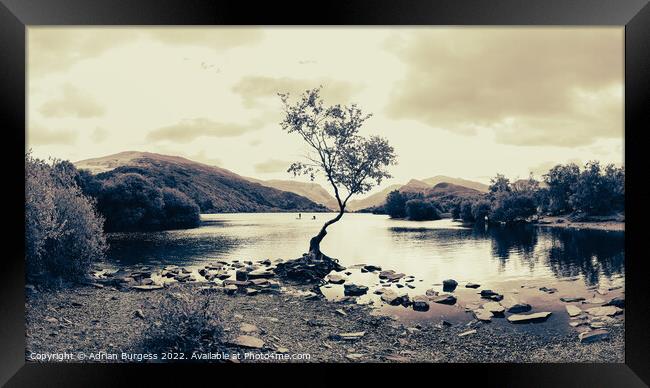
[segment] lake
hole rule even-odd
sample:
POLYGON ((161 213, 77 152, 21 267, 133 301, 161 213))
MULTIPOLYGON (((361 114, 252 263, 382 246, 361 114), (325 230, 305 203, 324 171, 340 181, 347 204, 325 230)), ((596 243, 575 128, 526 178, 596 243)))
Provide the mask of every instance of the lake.
MULTIPOLYGON (((476 290, 463 287, 466 282, 481 283, 481 289, 487 288, 523 298, 535 307, 533 311, 543 308, 553 311, 563 310, 563 305, 557 301, 563 295, 578 295, 593 299, 596 289, 606 290, 612 288, 604 298, 620 295, 624 284, 624 232, 555 228, 526 225, 507 227, 469 228, 449 219, 421 222, 389 219, 386 215, 346 214, 340 221, 330 227, 321 247, 324 253, 339 260, 342 265, 351 268, 359 264, 371 264, 415 276, 415 280, 401 290, 413 295, 423 294, 427 289, 441 290, 440 283, 445 279, 456 279, 460 284, 455 292, 459 298, 457 309, 468 303, 481 302, 476 290), (538 290, 542 286, 558 288, 557 292, 551 295, 538 290)), ((118 266, 146 265, 156 268, 172 264, 198 268, 216 260, 292 259, 301 256, 307 249, 309 240, 333 214, 304 212, 299 220, 297 213, 246 213, 242 214, 202 214, 202 225, 197 229, 133 234, 111 234, 109 238, 110 248, 107 261, 118 266)), ((439 314, 451 319, 459 319, 464 315, 448 306, 438 305, 426 313, 390 306, 382 306, 382 312, 398 315, 405 319, 421 319, 439 314)), ((348 281, 376 288, 381 286, 375 273, 361 273, 356 266, 348 281)), ((335 299, 342 296, 342 286, 330 286, 322 290, 328 298, 335 299)), ((378 297, 370 293, 360 299, 360 303, 377 303, 378 297)))

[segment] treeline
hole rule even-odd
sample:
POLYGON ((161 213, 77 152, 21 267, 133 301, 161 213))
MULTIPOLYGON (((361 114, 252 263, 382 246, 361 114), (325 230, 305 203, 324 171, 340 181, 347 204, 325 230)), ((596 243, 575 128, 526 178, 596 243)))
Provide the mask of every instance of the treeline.
POLYGON ((503 175, 499 174, 492 179, 488 194, 465 196, 449 196, 443 199, 426 198, 422 193, 392 191, 387 197, 386 204, 372 212, 387 214, 392 218, 407 218, 413 220, 436 220, 446 213, 451 213, 452 218, 469 223, 495 222, 502 223, 527 222, 540 215, 568 215, 575 220, 587 220, 591 217, 608 215, 624 212, 624 191, 625 171, 623 166, 619 168, 611 164, 604 167, 598 162, 588 162, 582 168, 576 164, 557 165, 543 175, 541 182, 531 177, 512 182, 503 175))
POLYGON ((52 279, 77 281, 85 278, 91 263, 104 257, 107 246, 105 232, 146 231, 197 227, 200 222, 199 207, 188 196, 173 188, 156 186, 149 179, 134 173, 111 176, 96 176, 84 170, 79 170, 70 162, 61 160, 43 161, 26 152, 25 161, 25 247, 28 281, 36 283, 51 283, 52 279))
POLYGON ((544 174, 542 182, 535 180, 532 176, 527 179, 512 182, 504 176, 499 174, 491 180, 488 194, 480 199, 459 201, 452 210, 452 216, 471 223, 484 221, 506 223, 528 221, 539 215, 568 215, 574 220, 588 220, 592 217, 609 215, 624 212, 625 178, 624 166, 619 168, 611 164, 604 167, 597 161, 586 163, 583 168, 574 163, 563 165, 557 165, 544 174))

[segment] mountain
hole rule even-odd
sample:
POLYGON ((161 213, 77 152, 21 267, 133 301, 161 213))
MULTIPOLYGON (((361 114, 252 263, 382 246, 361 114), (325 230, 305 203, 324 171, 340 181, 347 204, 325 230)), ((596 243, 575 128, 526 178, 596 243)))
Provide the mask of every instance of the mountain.
POLYGON ((354 211, 380 206, 384 204, 387 196, 391 191, 398 190, 404 193, 422 193, 425 198, 440 199, 447 199, 453 196, 473 196, 488 192, 488 186, 484 184, 459 178, 454 178, 440 175, 434 177, 420 180, 412 179, 404 185, 394 184, 379 192, 362 199, 350 201, 347 210, 354 211))
POLYGON ((175 188, 186 194, 197 203, 203 213, 234 212, 310 211, 326 211, 325 207, 303 196, 257 183, 228 170, 196 162, 180 157, 145 152, 129 151, 103 157, 79 161, 74 163, 78 169, 87 169, 96 174, 99 179, 104 180, 120 174, 137 173, 149 179, 157 186, 175 188))
POLYGON ((260 180, 252 178, 246 178, 261 185, 297 194, 307 198, 314 202, 325 206, 331 210, 338 210, 338 204, 335 198, 319 184, 311 182, 303 182, 287 180, 260 180))
POLYGON ((423 182, 432 187, 438 184, 443 182, 466 187, 482 192, 489 192, 489 186, 485 184, 478 182, 467 180, 460 178, 454 178, 442 175, 438 175, 433 177, 421 180, 423 182))

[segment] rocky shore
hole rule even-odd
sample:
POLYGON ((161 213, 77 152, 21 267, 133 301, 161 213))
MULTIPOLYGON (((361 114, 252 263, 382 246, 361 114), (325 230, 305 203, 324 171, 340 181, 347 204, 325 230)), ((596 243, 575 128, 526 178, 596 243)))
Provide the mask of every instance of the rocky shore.
POLYGON ((537 225, 541 227, 567 228, 582 229, 589 229, 611 231, 625 231, 625 222, 623 217, 604 218, 600 220, 580 221, 571 220, 567 217, 555 217, 545 216, 538 221, 537 225))
MULTIPOLYGON (((432 290, 424 295, 410 297, 392 285, 408 284, 409 276, 374 266, 362 266, 356 270, 377 274, 382 286, 371 291, 367 286, 348 283, 345 275, 350 269, 332 273, 316 286, 280 276, 275 270, 281 262, 259 261, 216 262, 196 271, 173 266, 155 272, 145 267, 114 272, 98 269, 93 274, 94 280, 87 285, 53 291, 42 291, 28 285, 27 304, 26 360, 43 361, 38 355, 61 352, 95 354, 101 357, 83 360, 104 362, 145 361, 120 356, 142 352, 138 346, 146 339, 166 295, 178 293, 189 295, 195 301, 209 300, 217 309, 218 320, 223 329, 221 351, 243 356, 234 362, 624 362, 623 297, 606 298, 607 290, 600 290, 604 297, 593 300, 577 297, 563 300, 572 330, 557 330, 552 327, 532 332, 519 330, 523 326, 546 320, 551 312, 532 309, 530 305, 471 283, 460 285, 453 279, 444 280, 441 292, 432 290), (426 311, 434 304, 456 305, 455 287, 476 290, 482 302, 464 305, 473 318, 466 324, 453 324, 442 319, 433 319, 413 324, 377 314, 377 308, 357 303, 357 297, 371 293, 387 305, 400 305, 415 311, 426 311), (344 283, 345 296, 335 301, 324 299, 319 287, 344 283), (505 319, 508 325, 494 325, 494 320, 505 319), (257 358, 244 358, 257 353, 257 358)), ((553 293, 553 288, 545 288, 544 293, 553 293)), ((298 264, 291 264, 294 273, 298 264)))

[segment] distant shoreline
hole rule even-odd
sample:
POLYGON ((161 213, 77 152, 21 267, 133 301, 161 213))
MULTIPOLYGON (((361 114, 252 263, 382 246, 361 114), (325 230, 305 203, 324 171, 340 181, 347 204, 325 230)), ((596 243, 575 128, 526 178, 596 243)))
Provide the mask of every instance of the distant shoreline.
POLYGON ((616 231, 625 232, 625 222, 623 221, 608 220, 604 221, 571 221, 563 217, 543 217, 536 225, 543 227, 561 228, 570 229, 588 229, 595 230, 616 231))

